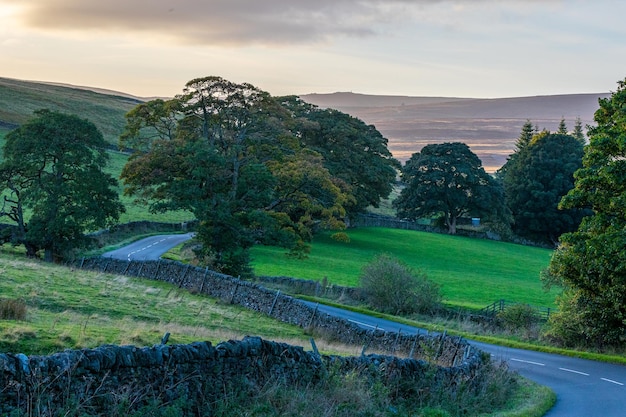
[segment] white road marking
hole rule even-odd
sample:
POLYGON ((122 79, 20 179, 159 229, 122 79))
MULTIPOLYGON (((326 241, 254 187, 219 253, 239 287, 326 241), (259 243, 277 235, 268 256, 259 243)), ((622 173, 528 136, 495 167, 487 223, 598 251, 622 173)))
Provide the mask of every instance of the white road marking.
POLYGON ((564 368, 558 368, 563 371, 577 374, 585 376, 589 376, 589 374, 583 372, 570 369, 564 368))
POLYGON ((353 320, 348 319, 348 321, 354 323, 358 325, 372 328, 377 329, 384 331, 385 331, 384 329, 377 326, 373 326, 368 324, 353 320))
POLYGON ((171 238, 172 237, 168 237, 160 240, 142 248, 131 252, 127 255, 128 260, 130 260, 132 255, 150 248, 171 238))
POLYGON ((537 362, 529 361, 513 358, 512 358, 509 360, 524 363, 526 363, 541 366, 545 366, 545 364, 537 362))
POLYGON ((601 380, 618 385, 623 386, 626 384, 620 382, 609 379, 603 378, 601 378, 601 380))

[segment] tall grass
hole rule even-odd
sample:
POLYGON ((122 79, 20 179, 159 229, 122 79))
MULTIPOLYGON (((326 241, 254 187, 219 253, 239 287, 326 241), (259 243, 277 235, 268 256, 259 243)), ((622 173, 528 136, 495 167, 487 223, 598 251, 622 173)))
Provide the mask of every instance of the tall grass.
POLYGON ((254 247, 252 251, 254 272, 258 275, 281 276, 318 280, 326 279, 332 284, 348 286, 358 286, 362 268, 379 254, 386 253, 398 258, 414 269, 423 271, 429 278, 440 284, 444 302, 465 307, 480 308, 500 299, 540 306, 552 307, 555 295, 544 291, 539 278, 540 271, 548 265, 552 251, 544 249, 487 240, 412 231, 382 228, 360 228, 349 230, 350 243, 344 243, 331 239, 329 233, 323 233, 314 239, 311 252, 306 260, 287 257, 284 249, 264 246, 254 247))

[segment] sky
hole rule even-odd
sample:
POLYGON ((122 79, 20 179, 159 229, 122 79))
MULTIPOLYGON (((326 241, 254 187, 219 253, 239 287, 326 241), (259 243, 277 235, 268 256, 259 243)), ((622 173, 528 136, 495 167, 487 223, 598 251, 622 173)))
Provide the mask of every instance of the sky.
POLYGON ((0 0, 0 77, 63 83, 109 89, 144 97, 170 97, 181 92, 187 80, 214 75, 239 83, 248 82, 274 95, 343 92, 348 91, 367 94, 493 98, 561 94, 615 92, 618 81, 626 79, 626 0, 213 0, 0 0))

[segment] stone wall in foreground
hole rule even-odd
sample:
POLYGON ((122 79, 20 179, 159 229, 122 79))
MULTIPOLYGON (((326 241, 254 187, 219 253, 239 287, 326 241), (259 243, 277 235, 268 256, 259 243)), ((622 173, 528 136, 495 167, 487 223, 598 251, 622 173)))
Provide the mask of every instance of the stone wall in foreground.
POLYGON ((124 406, 126 410, 141 408, 156 399, 162 404, 170 404, 182 398, 191 415, 195 415, 194 410, 207 410, 227 392, 257 392, 263 387, 277 382, 299 387, 311 386, 325 377, 329 370, 341 373, 356 372, 377 378, 384 383, 419 381, 424 378, 433 383, 454 386, 460 378, 467 379, 480 369, 476 364, 466 369, 435 368, 423 361, 376 355, 353 357, 326 356, 306 351, 300 347, 267 341, 257 337, 247 337, 240 341, 227 341, 214 346, 209 342, 199 342, 187 345, 159 345, 141 348, 130 346, 103 346, 98 348, 66 351, 48 356, 28 356, 17 354, 0 354, 0 415, 9 415, 19 409, 22 415, 55 415, 64 410, 78 410, 94 415, 110 415, 116 407, 124 406))

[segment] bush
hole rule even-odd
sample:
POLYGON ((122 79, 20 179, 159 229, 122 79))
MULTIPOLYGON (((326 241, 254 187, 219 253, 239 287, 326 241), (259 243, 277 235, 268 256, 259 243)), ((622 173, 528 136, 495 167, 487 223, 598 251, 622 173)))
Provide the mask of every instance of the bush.
POLYGON ((539 323, 539 317, 533 307, 525 304, 516 304, 506 308, 497 314, 497 318, 507 330, 514 331, 522 330, 529 331, 539 323))
POLYGON ((0 299, 0 320, 25 320, 26 316, 27 310, 26 304, 22 300, 4 299, 0 299))
POLYGON ((432 313, 439 307, 441 300, 440 290, 437 284, 429 280, 424 273, 414 271, 400 261, 387 255, 381 255, 365 266, 360 278, 360 286, 364 293, 366 299, 372 307, 382 312, 394 314, 432 313))

